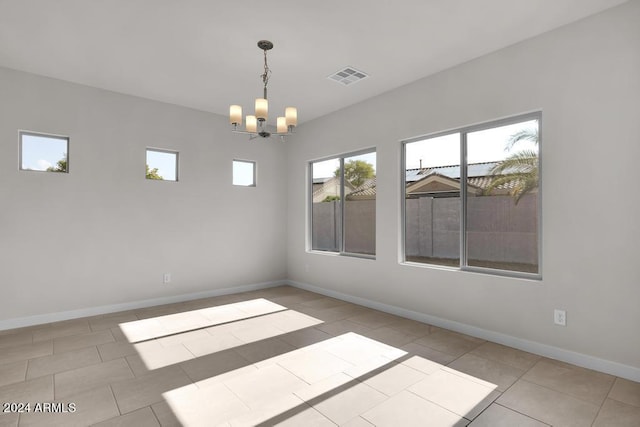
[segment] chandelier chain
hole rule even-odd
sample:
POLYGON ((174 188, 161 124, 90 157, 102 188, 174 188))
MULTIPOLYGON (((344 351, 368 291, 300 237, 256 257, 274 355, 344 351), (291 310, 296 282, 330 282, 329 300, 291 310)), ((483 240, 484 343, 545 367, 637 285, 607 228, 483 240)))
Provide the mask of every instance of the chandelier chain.
POLYGON ((270 68, 268 67, 267 60, 267 51, 268 50, 264 49, 264 72, 261 76, 263 81, 265 90, 266 90, 269 79, 271 72, 270 68))

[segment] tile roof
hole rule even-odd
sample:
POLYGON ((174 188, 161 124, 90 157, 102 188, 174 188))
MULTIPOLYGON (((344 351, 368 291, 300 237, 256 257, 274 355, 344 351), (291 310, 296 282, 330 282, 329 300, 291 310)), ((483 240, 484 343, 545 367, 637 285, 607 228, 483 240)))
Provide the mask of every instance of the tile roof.
MULTIPOLYGON (((435 173, 449 178, 458 179, 460 178, 460 165, 452 165, 448 166, 443 166, 422 168, 406 169, 406 183, 414 182, 435 173)), ((469 164, 467 168, 467 177, 469 178, 489 176, 491 169, 500 162, 485 162, 481 163, 469 164)))
MULTIPOLYGON (((405 176, 406 184, 410 184, 426 178, 429 176, 440 175, 451 179, 460 180, 460 165, 445 166, 407 169, 405 176)), ((469 164, 467 168, 467 183, 481 189, 487 188, 492 179, 490 170, 500 162, 486 162, 482 163, 469 164)), ((349 194, 351 198, 355 197, 376 196, 376 179, 373 178, 349 194)), ((508 190, 514 188, 516 182, 512 181, 497 187, 497 189, 508 190)))

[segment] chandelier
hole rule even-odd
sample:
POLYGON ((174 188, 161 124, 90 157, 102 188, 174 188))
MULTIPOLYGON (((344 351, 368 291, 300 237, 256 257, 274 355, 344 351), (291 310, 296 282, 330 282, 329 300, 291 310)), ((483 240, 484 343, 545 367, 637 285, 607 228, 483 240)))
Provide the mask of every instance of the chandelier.
POLYGON ((255 99, 255 115, 247 115, 245 121, 245 130, 241 130, 242 120, 242 107, 239 105, 230 105, 230 122, 232 126, 232 132, 245 134, 249 134, 251 139, 258 137, 267 138, 273 135, 281 136, 283 140, 285 135, 292 134, 295 126, 297 126, 297 109, 294 107, 285 107, 285 117, 277 117, 276 128, 276 133, 272 133, 267 130, 268 106, 267 91, 267 86, 271 72, 267 63, 267 51, 273 49, 273 43, 266 40, 260 40, 257 45, 264 53, 264 72, 261 76, 264 85, 263 92, 263 97, 255 99))

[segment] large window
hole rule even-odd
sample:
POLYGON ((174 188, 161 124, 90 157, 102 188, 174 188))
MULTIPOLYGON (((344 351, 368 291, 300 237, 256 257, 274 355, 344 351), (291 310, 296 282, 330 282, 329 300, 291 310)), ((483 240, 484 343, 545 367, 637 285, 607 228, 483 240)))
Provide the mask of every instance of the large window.
POLYGON ((20 170, 51 172, 68 172, 68 149, 69 141, 68 137, 50 135, 27 132, 20 132, 20 170))
POLYGON ((535 113, 407 141, 403 143, 404 219, 404 260, 410 262, 455 267, 463 269, 529 277, 540 277, 540 113, 535 113))
POLYGON ((311 189, 311 249, 315 250, 371 257, 375 256, 376 192, 376 152, 366 151, 310 163, 311 189))

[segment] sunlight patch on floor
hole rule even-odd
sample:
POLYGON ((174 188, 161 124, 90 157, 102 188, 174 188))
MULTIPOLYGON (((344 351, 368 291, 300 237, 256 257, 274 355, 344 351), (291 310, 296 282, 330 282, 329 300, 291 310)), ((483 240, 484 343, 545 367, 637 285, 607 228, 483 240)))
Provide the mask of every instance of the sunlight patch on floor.
POLYGON ((276 312, 288 309, 287 308, 262 298, 246 301, 165 315, 118 324, 120 328, 130 343, 135 343, 190 331, 276 312))
POLYGON ((264 360, 258 363, 203 380, 196 383, 197 388, 184 387, 168 391, 163 396, 178 420, 185 426, 223 425, 232 426, 257 425, 321 425, 342 424, 359 417, 376 425, 436 425, 451 426, 464 425, 493 401, 499 394, 493 384, 459 372, 418 356, 408 356, 408 352, 351 332, 264 360))
POLYGON ((284 307, 264 299, 254 300, 136 321, 121 324, 120 327, 127 338, 136 340, 144 337, 155 336, 159 337, 133 343, 133 347, 146 369, 150 371, 218 352, 247 345, 295 331, 321 324, 322 321, 307 315, 284 307), (168 330, 181 332, 164 335, 168 330), (177 322, 170 326, 171 321, 177 322))

